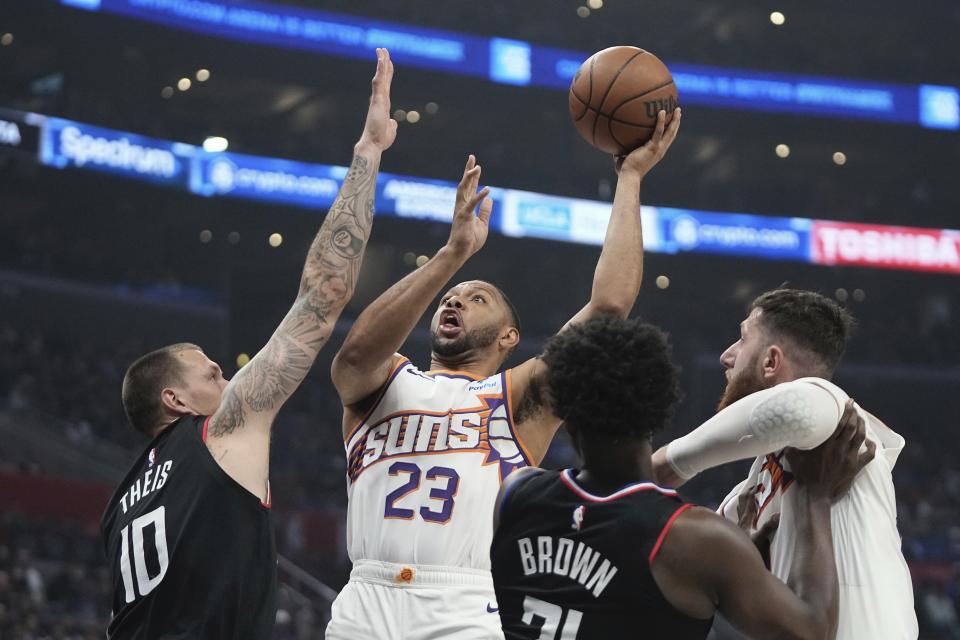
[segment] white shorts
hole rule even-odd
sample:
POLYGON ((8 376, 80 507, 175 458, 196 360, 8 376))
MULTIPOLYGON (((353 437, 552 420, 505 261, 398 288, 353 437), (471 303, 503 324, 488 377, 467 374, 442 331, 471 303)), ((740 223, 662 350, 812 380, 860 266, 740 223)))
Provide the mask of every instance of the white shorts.
POLYGON ((435 640, 446 639, 469 640, 502 640, 503 636, 491 574, 487 571, 461 568, 414 565, 408 566, 375 561, 359 561, 354 563, 349 581, 333 603, 331 620, 326 629, 326 640, 435 640))

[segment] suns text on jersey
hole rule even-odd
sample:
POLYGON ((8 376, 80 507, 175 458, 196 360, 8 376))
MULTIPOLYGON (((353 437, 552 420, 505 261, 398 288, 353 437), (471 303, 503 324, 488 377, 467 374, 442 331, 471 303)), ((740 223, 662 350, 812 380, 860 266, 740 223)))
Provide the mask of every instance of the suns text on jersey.
POLYGON ((487 435, 487 419, 490 413, 488 408, 441 413, 404 413, 391 416, 371 427, 350 451, 349 470, 351 477, 355 477, 363 469, 380 460, 394 457, 435 452, 471 450, 489 450, 487 435))

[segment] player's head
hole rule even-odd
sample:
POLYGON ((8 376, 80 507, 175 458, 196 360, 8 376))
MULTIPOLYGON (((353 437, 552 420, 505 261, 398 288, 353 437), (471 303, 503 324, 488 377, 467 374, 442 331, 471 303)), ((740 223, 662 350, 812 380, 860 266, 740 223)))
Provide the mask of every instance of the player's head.
POLYGON ((162 428, 184 415, 212 415, 219 407, 222 393, 227 384, 218 365, 209 359, 198 346, 188 343, 177 343, 145 354, 130 365, 123 380, 122 393, 123 406, 130 423, 138 430, 152 437, 162 428))
POLYGON ((830 379, 842 356, 853 321, 850 313, 830 299, 814 292, 794 289, 777 289, 762 294, 752 302, 748 316, 740 325, 740 338, 721 354, 721 362, 726 368, 727 385, 719 405, 721 409, 754 392, 800 377, 813 376, 830 379))
POLYGON ((457 284, 443 295, 431 321, 431 346, 434 357, 442 362, 456 363, 466 356, 479 350, 497 353, 499 366, 507 358, 520 341, 520 321, 516 309, 504 293, 497 287, 485 281, 474 280, 457 284))
POLYGON ((671 358, 671 351, 666 335, 657 327, 637 319, 600 318, 569 327, 548 342, 543 357, 548 369, 547 377, 548 389, 554 411, 579 438, 602 439, 646 439, 666 426, 680 397, 677 368, 671 358))

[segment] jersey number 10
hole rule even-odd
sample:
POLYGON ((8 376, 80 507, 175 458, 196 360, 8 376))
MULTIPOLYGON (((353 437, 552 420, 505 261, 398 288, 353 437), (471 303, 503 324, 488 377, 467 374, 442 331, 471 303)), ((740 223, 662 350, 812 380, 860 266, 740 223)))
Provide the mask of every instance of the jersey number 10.
POLYGON ((131 565, 129 549, 132 536, 133 559, 136 575, 137 594, 145 596, 158 586, 168 569, 169 561, 165 529, 165 508, 161 506, 154 510, 133 520, 131 524, 121 530, 120 568, 125 592, 125 602, 130 603, 135 599, 133 571, 131 565), (153 537, 159 569, 155 575, 151 576, 147 566, 144 547, 144 531, 149 525, 153 525, 154 533, 153 537))

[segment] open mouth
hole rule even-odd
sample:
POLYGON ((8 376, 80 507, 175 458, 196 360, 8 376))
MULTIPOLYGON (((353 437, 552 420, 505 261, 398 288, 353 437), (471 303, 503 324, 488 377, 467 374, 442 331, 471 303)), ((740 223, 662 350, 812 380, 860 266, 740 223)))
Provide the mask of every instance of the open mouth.
POLYGON ((462 320, 458 313, 451 310, 442 312, 440 319, 439 332, 445 337, 453 337, 460 333, 462 329, 462 320))

